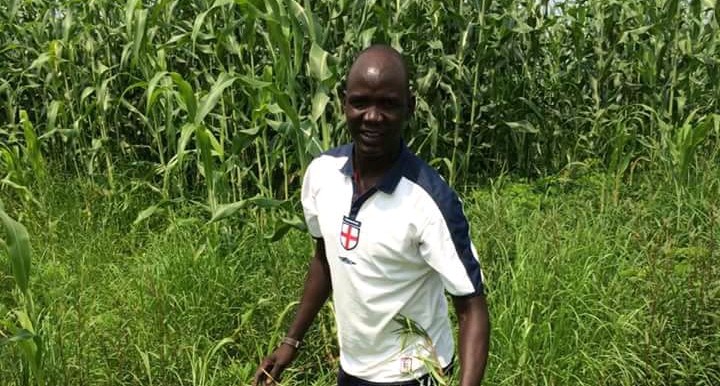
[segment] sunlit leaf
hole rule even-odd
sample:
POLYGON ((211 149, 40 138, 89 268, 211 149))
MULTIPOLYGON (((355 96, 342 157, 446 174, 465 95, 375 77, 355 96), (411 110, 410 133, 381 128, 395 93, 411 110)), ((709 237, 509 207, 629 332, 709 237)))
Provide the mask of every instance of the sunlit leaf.
POLYGON ((31 264, 31 249, 28 232, 24 226, 10 217, 4 210, 1 202, 0 204, 0 220, 3 224, 5 237, 4 241, 7 247, 13 276, 18 287, 23 293, 27 293, 29 284, 31 264))

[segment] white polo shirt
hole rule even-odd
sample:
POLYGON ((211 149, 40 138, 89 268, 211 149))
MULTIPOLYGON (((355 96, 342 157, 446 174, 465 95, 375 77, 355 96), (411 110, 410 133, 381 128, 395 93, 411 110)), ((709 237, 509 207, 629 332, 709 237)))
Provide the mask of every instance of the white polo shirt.
POLYGON ((475 296, 483 293, 483 278, 476 251, 469 237, 469 227, 458 196, 433 169, 409 151, 405 145, 398 159, 379 184, 353 202, 353 186, 352 143, 328 151, 312 161, 305 174, 301 196, 307 226, 313 238, 324 238, 325 250, 330 270, 342 368, 346 373, 373 382, 395 382, 413 379, 427 373, 422 360, 434 357, 421 337, 412 336, 404 341, 397 331, 401 326, 392 319, 402 314, 418 324, 431 336, 436 356, 444 368, 453 357, 454 345, 444 290, 455 296, 475 296))

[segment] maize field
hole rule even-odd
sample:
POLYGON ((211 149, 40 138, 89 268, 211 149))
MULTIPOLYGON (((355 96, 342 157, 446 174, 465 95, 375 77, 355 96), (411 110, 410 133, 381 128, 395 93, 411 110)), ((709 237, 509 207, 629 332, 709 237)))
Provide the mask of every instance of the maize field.
MULTIPOLYGON (((404 136, 409 147, 440 172, 463 199, 487 283, 492 330, 486 385, 720 385, 720 118, 720 2, 716 0, 183 0, 3 0, 0 4, 0 274, 0 385, 249 385, 260 359, 278 344, 294 312, 311 252, 298 199, 304 169, 317 154, 348 141, 341 99, 346 74, 356 53, 373 43, 389 43, 407 57, 418 108, 404 136)), ((317 318, 295 363, 285 374, 281 385, 334 385, 338 361, 331 302, 317 318)))

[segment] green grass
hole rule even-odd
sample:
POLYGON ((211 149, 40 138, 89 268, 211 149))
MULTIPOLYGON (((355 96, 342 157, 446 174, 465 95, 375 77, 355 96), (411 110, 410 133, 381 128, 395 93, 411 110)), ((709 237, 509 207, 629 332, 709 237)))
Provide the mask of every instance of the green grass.
MULTIPOLYGON (((492 321, 492 345, 486 380, 489 385, 585 384, 634 385, 681 384, 711 385, 720 382, 720 268, 716 265, 720 235, 720 200, 717 166, 710 165, 698 185, 678 191, 660 174, 648 172, 623 181, 623 193, 614 195, 614 178, 583 169, 531 182, 503 177, 465 194, 466 208, 486 275, 492 321)), ((44 347, 42 366, 49 384, 128 385, 148 384, 224 385, 249 383, 258 360, 277 343, 291 317, 311 251, 309 238, 296 230, 277 243, 268 243, 261 230, 235 222, 205 225, 204 214, 192 206, 179 206, 148 222, 133 228, 134 208, 143 205, 143 192, 136 190, 110 195, 85 180, 53 181, 37 197, 43 207, 37 208, 15 196, 6 202, 7 213, 20 218, 31 234, 33 261, 30 287, 40 322, 35 326, 44 347)), ((338 357, 331 312, 326 306, 310 333, 298 361, 286 374, 285 384, 333 384, 338 357)), ((0 384, 20 385, 24 363, 15 344, 0 346, 0 384)), ((3 319, 14 320, 7 311, 18 306, 10 272, 4 270, 0 282, 3 319)))
MULTIPOLYGON (((720 384, 720 273, 717 266, 720 235, 720 63, 718 59, 720 3, 713 0, 598 0, 557 2, 516 0, 441 1, 141 0, 13 0, 0 3, 0 198, 8 215, 28 227, 33 255, 28 294, 24 289, 25 257, 16 239, 0 232, 0 262, 8 244, 13 263, 0 270, 0 385, 76 384, 81 385, 247 384, 258 360, 276 344, 293 312, 310 252, 310 239, 299 231, 298 189, 304 168, 315 153, 347 140, 338 92, 354 54, 371 43, 388 42, 411 58, 418 109, 406 135, 409 145, 461 190, 488 281, 493 337, 487 383, 493 385, 579 384, 594 385, 720 384)), ((332 313, 325 308, 294 368, 287 373, 286 384, 332 384, 337 362, 332 313)))

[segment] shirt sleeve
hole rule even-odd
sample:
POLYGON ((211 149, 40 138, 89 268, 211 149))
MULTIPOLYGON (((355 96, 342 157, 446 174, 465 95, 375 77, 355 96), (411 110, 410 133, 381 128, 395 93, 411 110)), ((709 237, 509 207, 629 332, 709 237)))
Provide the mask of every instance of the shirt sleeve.
POLYGON ((447 292, 454 296, 474 296, 484 294, 483 277, 477 254, 470 238, 468 221, 462 210, 462 205, 457 195, 453 195, 439 205, 435 201, 427 211, 428 217, 424 226, 420 229, 419 238, 419 250, 422 257, 440 276, 447 292))
POLYGON ((303 180, 301 192, 301 201, 306 225, 311 236, 315 238, 322 238, 319 223, 316 202, 317 187, 313 186, 313 181, 318 178, 313 178, 313 173, 315 162, 311 162, 306 171, 303 180))

